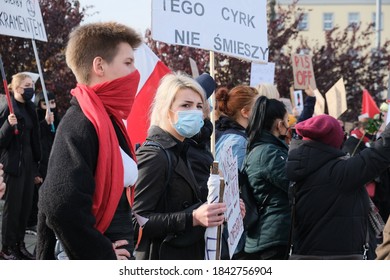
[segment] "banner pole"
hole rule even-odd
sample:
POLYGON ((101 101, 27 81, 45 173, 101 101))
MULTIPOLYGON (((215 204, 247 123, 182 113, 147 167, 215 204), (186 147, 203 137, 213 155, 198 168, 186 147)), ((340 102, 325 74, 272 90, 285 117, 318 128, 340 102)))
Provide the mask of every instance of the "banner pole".
MULTIPOLYGON (((37 64, 39 75, 40 76, 43 93, 47 109, 49 114, 51 113, 50 106, 49 102, 45 85, 45 80, 44 82, 43 74, 37 49, 35 41, 35 39, 31 39, 32 41, 33 48, 37 64)), ((55 132, 55 130, 54 123, 51 123, 51 131, 54 132, 55 132)))
MULTIPOLYGON (((215 92, 214 92, 211 97, 212 107, 213 105, 214 109, 211 113, 210 111, 210 119, 212 123, 214 128, 211 137, 210 149, 213 156, 215 159, 215 111, 214 113, 216 104, 215 92)), ((215 59, 214 52, 212 51, 210 51, 210 56, 209 54, 210 59, 209 64, 210 71, 210 75, 215 81, 215 59)))
MULTIPOLYGON (((221 260, 222 241, 223 225, 224 224, 217 226, 217 235, 216 254, 216 260, 221 260)), ((217 202, 222 203, 224 199, 223 200, 224 195, 225 185, 224 178, 220 178, 219 200, 219 201, 217 202)))
MULTIPOLYGON (((10 114, 14 114, 14 110, 13 107, 12 102, 8 88, 4 67, 1 54, 0 55, 0 69, 3 81, 3 84, 5 92, 7 102, 10 113, 10 114)), ((15 135, 19 134, 19 131, 16 124, 14 127, 14 133, 15 135)))

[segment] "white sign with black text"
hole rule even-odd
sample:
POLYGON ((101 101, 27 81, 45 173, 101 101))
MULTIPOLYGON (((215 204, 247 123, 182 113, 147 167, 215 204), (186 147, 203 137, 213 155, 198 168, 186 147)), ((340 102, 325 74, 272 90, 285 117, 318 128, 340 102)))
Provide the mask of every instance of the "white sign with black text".
POLYGON ((225 215, 227 221, 228 235, 228 246, 230 258, 232 258, 242 234, 244 230, 243 221, 240 210, 239 186, 238 181, 238 171, 237 156, 233 156, 232 148, 231 144, 228 142, 224 144, 224 145, 221 151, 221 157, 219 165, 225 181, 224 203, 225 201, 227 208, 225 215))
POLYGON ((44 24, 38 0, 0 0, 0 34, 5 35, 25 38, 38 40, 47 42, 47 38, 44 24))
POLYGON ((171 44, 187 46, 204 49, 251 61, 264 62, 268 62, 268 42, 267 35, 266 0, 247 0, 243 1, 227 0, 212 1, 208 0, 152 0, 152 36, 154 40, 160 41, 171 44))

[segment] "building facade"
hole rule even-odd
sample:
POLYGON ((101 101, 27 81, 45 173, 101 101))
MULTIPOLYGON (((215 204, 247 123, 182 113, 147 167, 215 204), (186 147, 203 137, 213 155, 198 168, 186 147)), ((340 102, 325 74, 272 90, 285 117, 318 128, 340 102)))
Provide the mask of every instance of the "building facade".
MULTIPOLYGON (((365 30, 369 24, 376 23, 377 0, 300 0, 297 5, 304 10, 304 15, 302 20, 299 25, 300 35, 308 41, 310 46, 316 43, 323 44, 325 40, 325 31, 330 30, 335 27, 339 27, 342 30, 347 27, 356 24, 361 24, 361 30, 365 30)), ((390 40, 390 21, 390 6, 390 0, 381 0, 381 30, 378 37, 377 33, 372 36, 375 42, 374 47, 378 41, 382 46, 385 41, 390 40)), ((275 2, 283 7, 292 3, 292 0, 279 0, 275 2)))

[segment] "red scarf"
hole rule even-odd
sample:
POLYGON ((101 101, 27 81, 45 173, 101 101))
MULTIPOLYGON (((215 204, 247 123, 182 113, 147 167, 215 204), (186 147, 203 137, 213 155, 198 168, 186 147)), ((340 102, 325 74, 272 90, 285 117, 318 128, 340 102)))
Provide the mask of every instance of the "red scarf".
POLYGON ((111 222, 117 207, 124 188, 124 174, 123 163, 119 147, 119 142, 110 118, 111 115, 120 128, 125 138, 135 161, 134 151, 130 140, 123 122, 129 116, 134 101, 140 77, 140 73, 136 70, 130 74, 120 78, 91 87, 81 84, 77 84, 77 87, 71 91, 71 94, 76 97, 83 112, 86 116, 93 124, 97 133, 99 143, 99 147, 95 178, 95 192, 93 198, 93 203, 92 212, 96 219, 95 228, 104 233, 111 222))

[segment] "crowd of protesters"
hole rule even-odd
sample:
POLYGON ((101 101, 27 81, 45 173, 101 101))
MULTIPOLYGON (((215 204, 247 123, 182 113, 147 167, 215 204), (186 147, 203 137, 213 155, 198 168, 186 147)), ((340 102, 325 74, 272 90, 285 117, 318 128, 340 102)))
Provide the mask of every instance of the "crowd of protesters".
MULTIPOLYGON (((134 62, 134 51, 141 43, 141 37, 134 29, 116 22, 87 24, 78 27, 70 34, 66 49, 66 62, 79 82, 72 91, 71 105, 59 123, 54 94, 37 93, 33 102, 34 82, 28 74, 20 73, 14 74, 10 87, 12 104, 2 103, 0 109, 0 198, 4 199, 0 259, 10 260, 55 259, 122 260, 171 259, 205 259, 204 228, 222 226, 226 221, 226 202, 206 204, 209 168, 215 156, 209 150, 213 130, 216 134, 216 160, 220 160, 226 146, 230 146, 238 162, 238 172, 245 172, 251 196, 257 205, 259 217, 254 226, 243 233, 232 259, 269 260, 294 259, 390 259, 389 222, 383 227, 390 214, 390 126, 382 125, 377 134, 371 135, 367 132, 368 120, 362 120, 347 134, 338 120, 328 115, 314 115, 315 89, 307 87, 303 113, 288 112, 275 85, 263 84, 256 87, 238 85, 231 89, 220 87, 216 89, 216 104, 209 104, 208 99, 217 87, 214 81, 206 72, 196 80, 185 74, 175 73, 167 74, 160 82, 151 108, 150 125, 146 141, 135 151, 122 120, 127 119, 134 103, 140 77, 134 62), (37 232, 37 243, 33 254, 27 250, 24 241, 27 227, 37 232), (217 116, 215 131, 209 114, 217 116)), ((222 258, 229 258, 226 243, 222 248, 222 258)), ((241 217, 245 217, 245 204, 240 200, 241 217)), ((225 229, 223 243, 229 238, 225 229)))

